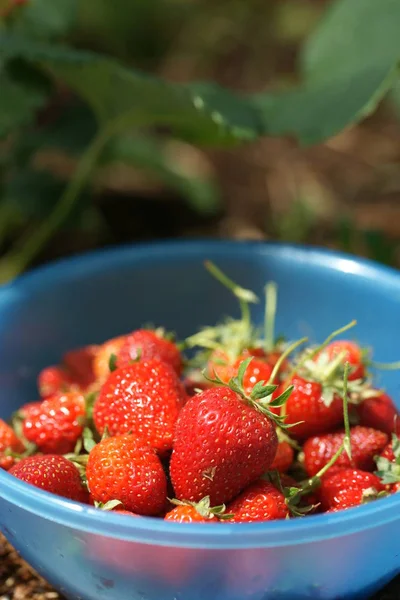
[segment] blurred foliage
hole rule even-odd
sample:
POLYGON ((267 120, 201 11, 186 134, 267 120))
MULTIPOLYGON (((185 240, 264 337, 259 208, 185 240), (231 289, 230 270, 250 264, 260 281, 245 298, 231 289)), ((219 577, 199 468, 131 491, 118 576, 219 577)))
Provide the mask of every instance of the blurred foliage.
MULTIPOLYGON (((229 148, 270 136, 289 136, 301 145, 321 143, 371 114, 390 89, 394 103, 399 95, 395 88, 400 51, 397 34, 400 23, 400 3, 396 0, 334 0, 330 2, 301 1, 223 0, 217 4, 210 0, 56 0, 0 0, 0 250, 0 280, 12 278, 32 263, 55 236, 65 230, 92 233, 100 244, 109 236, 107 221, 99 207, 98 196, 107 192, 111 182, 103 177, 122 165, 140 175, 140 186, 156 183, 185 202, 202 216, 216 215, 223 209, 218 181, 205 148, 229 148), (277 64, 275 49, 285 51, 293 44, 298 45, 297 70, 277 64), (218 72, 223 64, 229 63, 230 77, 218 72)), ((313 211, 301 194, 288 213, 275 223, 275 236, 303 242, 317 225, 313 211)), ((362 242, 385 262, 392 260, 391 249, 371 231, 362 242)), ((337 227, 345 242, 345 225, 341 222, 337 227)))

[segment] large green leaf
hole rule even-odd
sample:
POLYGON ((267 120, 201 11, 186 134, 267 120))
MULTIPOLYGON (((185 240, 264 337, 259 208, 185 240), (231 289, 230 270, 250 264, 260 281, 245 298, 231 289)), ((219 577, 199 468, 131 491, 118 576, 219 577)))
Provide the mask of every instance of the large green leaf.
POLYGON ((43 107, 47 99, 49 91, 49 87, 41 74, 39 75, 36 71, 21 64, 16 64, 6 67, 0 65, 0 139, 19 127, 30 124, 33 120, 38 109, 43 107))
POLYGON ((192 173, 182 169, 177 161, 173 159, 173 154, 169 145, 148 136, 130 136, 126 135, 117 137, 108 147, 102 157, 102 164, 117 162, 131 164, 140 169, 147 172, 170 188, 174 190, 200 213, 207 214, 215 213, 221 204, 216 184, 211 177, 192 173))
POLYGON ((396 0, 338 0, 331 4, 312 35, 308 39, 304 47, 301 58, 302 69, 309 80, 317 81, 339 79, 349 75, 353 76, 359 72, 376 72, 378 68, 385 68, 387 73, 400 60, 400 2, 396 0))

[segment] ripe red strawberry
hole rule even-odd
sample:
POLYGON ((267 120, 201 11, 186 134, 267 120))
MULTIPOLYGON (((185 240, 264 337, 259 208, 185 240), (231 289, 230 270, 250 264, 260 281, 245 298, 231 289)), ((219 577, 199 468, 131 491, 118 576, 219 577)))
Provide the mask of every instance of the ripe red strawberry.
POLYGON ((40 410, 43 400, 39 400, 41 401, 36 401, 28 403, 19 408, 17 412, 18 416, 22 419, 26 419, 36 414, 40 410))
POLYGON ((291 466, 293 462, 294 458, 294 451, 291 445, 286 441, 284 440, 279 442, 274 460, 270 467, 270 470, 276 470, 284 474, 291 466))
MULTIPOLYGON (((335 463, 335 467, 357 468, 366 471, 372 471, 374 468, 374 457, 384 449, 388 442, 388 436, 384 433, 380 431, 360 426, 352 427, 350 432, 352 453, 352 462, 348 457, 347 453, 343 452, 335 463)), ((338 432, 323 435, 319 435, 309 438, 305 443, 303 447, 304 455, 304 466, 309 476, 315 475, 320 469, 326 465, 339 449, 344 440, 345 436, 344 432, 338 432)))
POLYGON ((118 369, 111 373, 101 389, 93 410, 93 420, 98 431, 102 436, 106 427, 111 436, 130 432, 156 450, 162 453, 171 450, 175 425, 179 412, 187 399, 182 385, 171 366, 156 359, 136 362, 118 369))
POLYGON ((165 507, 167 499, 167 480, 160 460, 153 450, 147 446, 139 444, 133 435, 127 434, 104 439, 91 450, 88 458, 86 474, 89 490, 94 500, 104 504, 112 500, 118 500, 123 504, 124 509, 139 515, 157 515, 162 512, 165 507))
POLYGON ((385 489, 379 478, 375 474, 357 469, 350 469, 340 469, 333 473, 328 473, 322 480, 318 495, 323 509, 325 510, 338 507, 343 508, 361 504, 384 491, 385 489))
POLYGON ((73 451, 77 441, 81 437, 83 430, 83 421, 85 417, 85 401, 81 394, 72 392, 59 396, 53 396, 43 401, 37 411, 30 413, 23 423, 23 435, 30 442, 36 445, 39 451, 45 454, 65 454, 73 451))
POLYGON ((399 427, 399 434, 400 432, 400 417, 397 424, 397 418, 398 412, 392 400, 387 394, 377 391, 377 396, 369 397, 356 406, 359 423, 364 426, 374 428, 383 431, 389 435, 394 432, 396 427, 399 427))
POLYGON ((11 427, 4 421, 0 418, 0 468, 8 470, 16 463, 14 457, 5 455, 5 451, 8 450, 20 454, 24 452, 25 449, 24 446, 15 433, 11 427))
POLYGON ((207 523, 211 522, 216 523, 219 517, 222 517, 225 512, 225 504, 217 507, 211 507, 210 501, 209 497, 205 497, 197 503, 172 500, 172 503, 178 505, 165 515, 165 520, 170 521, 184 523, 198 522, 207 523))
POLYGON ((364 378, 366 371, 364 361, 364 354, 359 345, 352 341, 344 340, 336 340, 327 345, 321 352, 316 355, 315 360, 317 360, 321 357, 321 353, 325 355, 328 361, 335 359, 338 355, 343 353, 343 366, 347 361, 351 368, 348 379, 351 381, 364 378))
POLYGON ((263 350, 257 348, 244 350, 237 358, 231 361, 228 354, 222 350, 217 350, 212 353, 208 363, 208 372, 213 379, 215 375, 224 383, 229 383, 230 379, 235 376, 242 362, 251 356, 254 357, 246 370, 243 380, 243 385, 245 393, 249 395, 257 382, 261 381, 265 382, 269 381, 274 367, 264 359, 265 355, 263 350))
POLYGON ((284 494, 268 481, 264 480, 258 480, 252 484, 227 506, 227 513, 234 515, 229 522, 249 522, 268 521, 289 518, 289 511, 284 494))
POLYGON ((93 368, 96 380, 102 383, 106 380, 110 373, 109 364, 111 355, 117 356, 125 341, 126 336, 119 336, 111 339, 102 344, 98 349, 93 362, 93 368))
POLYGON ((23 459, 10 470, 10 473, 19 479, 44 490, 63 497, 80 502, 86 503, 88 499, 88 494, 82 484, 78 469, 69 460, 62 456, 56 455, 35 455, 23 459))
POLYGON ((177 499, 199 502, 204 496, 210 496, 210 502, 214 505, 228 502, 248 485, 259 477, 270 468, 276 453, 278 441, 274 425, 272 421, 231 389, 226 387, 214 387, 190 398, 185 406, 181 411, 176 425, 174 446, 170 464, 170 475, 177 499))
POLYGON ((41 398, 47 398, 56 394, 62 394, 68 392, 75 385, 70 375, 65 368, 58 366, 51 366, 42 370, 39 374, 37 384, 41 398))
POLYGON ((294 388, 284 408, 286 415, 285 423, 288 425, 294 425, 290 429, 290 434, 297 439, 302 440, 314 435, 333 430, 340 425, 343 420, 343 405, 342 400, 339 395, 334 394, 332 398, 329 396, 324 396, 324 389, 322 384, 316 381, 308 380, 303 378, 296 374, 290 381, 294 388))
POLYGON ((63 358, 63 363, 73 382, 83 390, 86 390, 96 379, 94 371, 94 359, 98 350, 98 346, 94 345, 90 345, 85 347, 70 351, 65 354, 63 358))
POLYGON ((159 335, 154 331, 139 329, 126 336, 125 340, 118 353, 117 358, 117 364, 118 368, 126 366, 137 359, 140 355, 140 360, 149 360, 156 359, 170 365, 179 376, 182 370, 182 360, 180 352, 175 343, 166 339, 159 335))

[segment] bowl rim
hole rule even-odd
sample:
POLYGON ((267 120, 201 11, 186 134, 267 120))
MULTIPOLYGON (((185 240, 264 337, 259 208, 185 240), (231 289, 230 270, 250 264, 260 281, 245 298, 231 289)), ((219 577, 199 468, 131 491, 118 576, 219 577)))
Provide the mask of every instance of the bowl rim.
MULTIPOLYGON (((21 481, 4 471, 0 470, 0 496, 9 503, 8 511, 12 511, 12 505, 46 519, 82 532, 142 543, 174 547, 231 549, 284 546, 317 541, 351 534, 361 530, 378 527, 396 520, 396 511, 400 505, 400 494, 394 494, 377 502, 335 513, 309 516, 305 519, 245 524, 218 523, 209 528, 201 524, 179 524, 149 517, 131 518, 113 513, 105 515, 102 511, 45 492, 21 481)), ((65 258, 32 270, 0 288, 0 300, 20 288, 45 288, 59 278, 76 276, 78 271, 92 273, 103 268, 106 255, 108 270, 112 263, 119 265, 132 262, 191 258, 196 255, 203 256, 208 252, 221 257, 239 253, 241 258, 250 258, 255 255, 290 257, 292 261, 312 263, 328 269, 350 273, 366 279, 373 278, 376 284, 396 288, 400 293, 400 274, 395 269, 344 253, 312 246, 274 242, 254 241, 196 240, 175 240, 127 245, 97 250, 69 258, 65 258)))

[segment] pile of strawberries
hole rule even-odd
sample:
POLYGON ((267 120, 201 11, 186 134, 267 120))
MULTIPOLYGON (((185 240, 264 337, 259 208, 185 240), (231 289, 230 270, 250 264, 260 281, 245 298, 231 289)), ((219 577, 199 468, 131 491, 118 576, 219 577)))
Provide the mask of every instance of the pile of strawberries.
POLYGON ((250 305, 258 300, 251 291, 241 288, 211 263, 206 264, 209 271, 239 298, 241 319, 229 319, 196 333, 179 344, 162 330, 139 329, 96 346, 90 346, 65 354, 61 365, 45 368, 38 376, 40 400, 22 406, 9 424, 0 420, 0 466, 16 477, 49 492, 108 511, 135 517, 150 516, 177 522, 249 522, 293 518, 320 512, 335 512, 378 499, 400 490, 400 446, 396 407, 389 396, 372 385, 369 355, 354 342, 335 339, 356 323, 351 323, 334 333, 318 347, 307 344, 306 338, 292 344, 275 338, 276 287, 271 283, 266 286, 266 317, 262 332, 252 323, 250 305))

